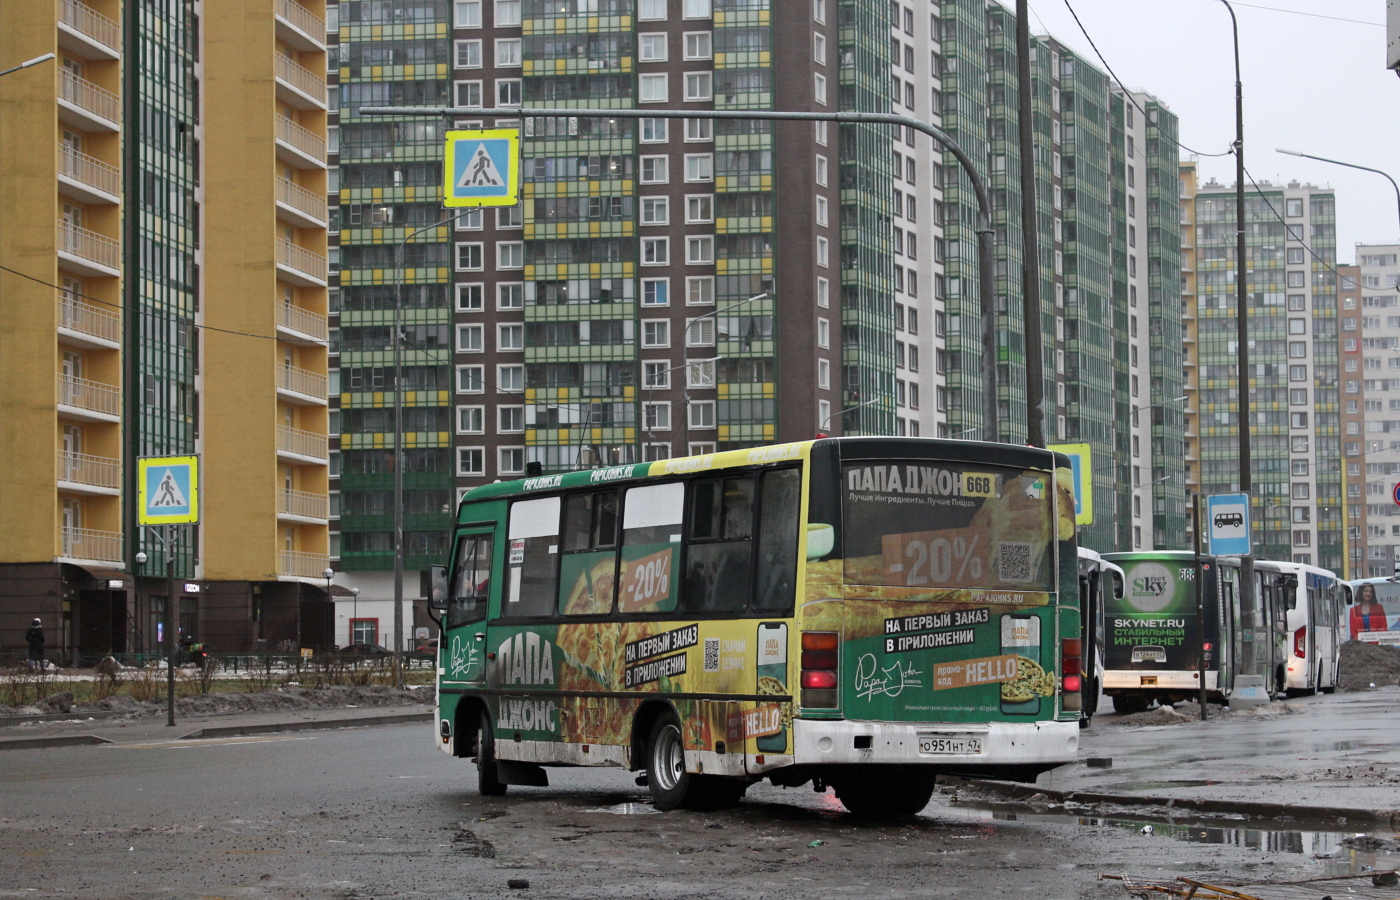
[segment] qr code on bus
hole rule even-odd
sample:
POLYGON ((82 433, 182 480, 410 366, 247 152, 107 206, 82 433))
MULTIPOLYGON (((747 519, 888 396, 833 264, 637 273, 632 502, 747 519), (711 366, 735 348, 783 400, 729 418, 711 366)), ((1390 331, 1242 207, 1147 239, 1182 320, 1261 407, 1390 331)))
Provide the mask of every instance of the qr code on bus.
POLYGON ((1032 562, 1032 545, 1027 542, 1001 542, 998 546, 998 575, 1000 581, 1012 583, 1028 583, 1034 580, 1034 574, 1032 562))
POLYGON ((720 668, 720 638, 705 638, 703 649, 703 670, 707 672, 717 672, 720 668))

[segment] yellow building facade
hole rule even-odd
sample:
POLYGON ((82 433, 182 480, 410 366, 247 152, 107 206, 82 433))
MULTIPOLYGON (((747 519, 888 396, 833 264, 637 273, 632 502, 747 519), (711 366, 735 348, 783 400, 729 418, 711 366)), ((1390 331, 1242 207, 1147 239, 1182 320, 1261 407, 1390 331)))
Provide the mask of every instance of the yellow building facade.
POLYGON ((165 4, 112 0, 28 0, 0 5, 0 70, 49 52, 55 59, 0 77, 0 381, 0 658, 20 651, 31 618, 45 621, 49 658, 77 662, 97 655, 157 651, 169 606, 180 631, 227 651, 326 644, 327 484, 326 167, 325 0, 230 0, 165 4), (168 598, 165 550, 137 521, 135 467, 140 456, 200 455, 202 516, 173 554, 177 595, 168 598))

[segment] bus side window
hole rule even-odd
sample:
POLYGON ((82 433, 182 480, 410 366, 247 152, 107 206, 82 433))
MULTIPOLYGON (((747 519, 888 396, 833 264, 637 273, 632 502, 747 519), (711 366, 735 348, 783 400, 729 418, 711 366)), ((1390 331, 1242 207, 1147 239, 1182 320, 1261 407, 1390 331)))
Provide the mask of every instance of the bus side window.
POLYGON ((508 525, 507 592, 501 611, 504 617, 534 617, 551 615, 556 603, 558 579, 559 535, 561 503, 559 497, 547 497, 517 502, 511 506, 508 525))
POLYGON ((489 594, 493 541, 491 535, 468 535, 459 539, 454 561, 454 575, 447 617, 448 628, 483 620, 486 616, 489 594))
POLYGON ((626 491, 623 513, 622 562, 618 599, 618 610, 623 613, 666 613, 675 611, 678 591, 682 523, 684 518, 685 486, 682 482, 636 486, 626 491))
POLYGON ((563 552, 560 559, 559 612, 566 615, 604 615, 612 611, 615 594, 619 495, 615 490, 595 493, 573 495, 565 498, 564 515, 563 552))
POLYGON ((752 590, 752 521, 754 490, 754 476, 701 479, 692 485, 692 522, 686 550, 685 591, 685 609, 708 612, 741 611, 747 608, 752 590))
POLYGON ((764 473, 761 480, 760 515, 758 542, 758 588, 754 601, 754 608, 767 611, 791 608, 794 602, 797 567, 797 542, 799 525, 801 476, 798 469, 789 468, 764 473))

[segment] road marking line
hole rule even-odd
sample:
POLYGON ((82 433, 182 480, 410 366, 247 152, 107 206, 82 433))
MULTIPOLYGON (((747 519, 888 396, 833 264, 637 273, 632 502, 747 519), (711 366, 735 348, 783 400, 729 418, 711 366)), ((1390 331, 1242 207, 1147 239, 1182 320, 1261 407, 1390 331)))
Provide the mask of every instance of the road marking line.
POLYGON ((292 741, 314 740, 314 737, 297 737, 277 736, 261 737, 252 736, 221 739, 177 740, 114 745, 122 749, 188 749, 221 745, 250 744, 292 741))

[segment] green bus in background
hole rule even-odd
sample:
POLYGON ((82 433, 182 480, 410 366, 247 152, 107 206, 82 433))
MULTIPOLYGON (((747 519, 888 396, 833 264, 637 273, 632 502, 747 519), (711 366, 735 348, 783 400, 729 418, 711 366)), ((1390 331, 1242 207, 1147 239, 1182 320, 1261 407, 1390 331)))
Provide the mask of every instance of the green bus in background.
POLYGON ((1205 688, 1212 699, 1227 701, 1233 688, 1239 650, 1243 638, 1239 626, 1239 570, 1237 560, 1200 556, 1204 634, 1198 616, 1196 556, 1186 551, 1147 551, 1104 554, 1103 559, 1122 567, 1125 586, 1120 596, 1105 596, 1105 658, 1102 684, 1117 713, 1145 711, 1153 702, 1170 703, 1199 696, 1201 652, 1205 654, 1205 688))

